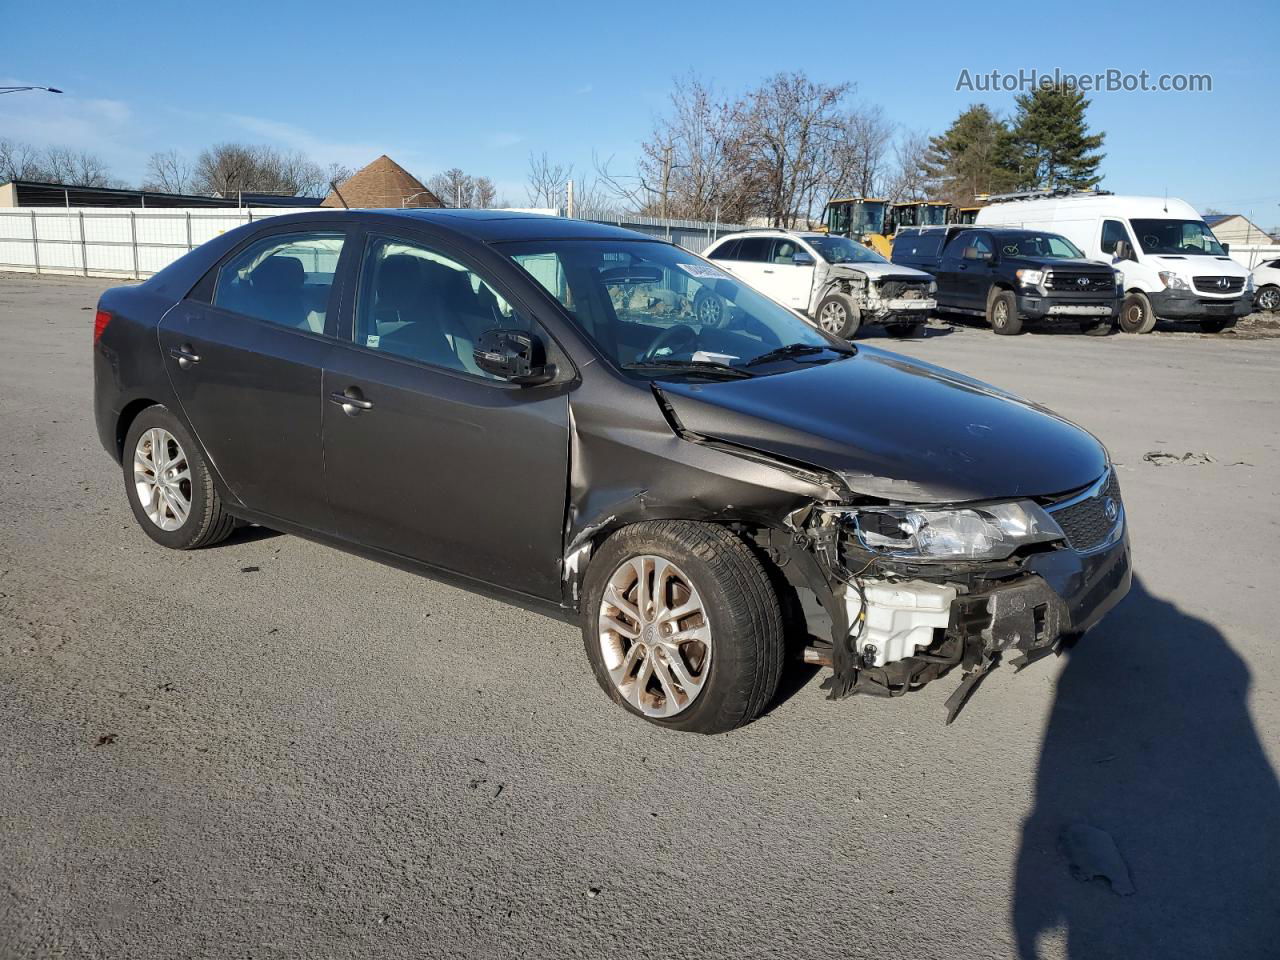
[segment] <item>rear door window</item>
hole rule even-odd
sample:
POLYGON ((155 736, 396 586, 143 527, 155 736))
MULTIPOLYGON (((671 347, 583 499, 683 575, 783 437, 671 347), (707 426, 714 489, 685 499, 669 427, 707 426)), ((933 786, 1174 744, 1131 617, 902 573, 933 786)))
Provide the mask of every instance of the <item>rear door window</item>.
POLYGON ((711 252, 708 258, 714 260, 732 260, 737 259, 737 251, 741 241, 737 239, 727 241, 711 252))
POLYGON ((273 234, 251 244, 232 257, 219 269, 212 302, 214 306, 263 321, 314 333, 332 332, 329 321, 332 288, 345 238, 341 231, 273 234))
POLYGON ((770 237, 745 237, 740 240, 738 249, 735 259, 739 261, 750 262, 767 262, 771 256, 774 240, 770 237))

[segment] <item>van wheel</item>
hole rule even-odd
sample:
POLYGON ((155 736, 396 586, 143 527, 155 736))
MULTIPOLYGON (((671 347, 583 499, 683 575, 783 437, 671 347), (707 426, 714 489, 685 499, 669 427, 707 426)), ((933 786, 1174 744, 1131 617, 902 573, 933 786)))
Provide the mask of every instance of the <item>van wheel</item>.
POLYGON ((773 698, 781 675, 784 652, 784 631, 780 602, 762 565, 739 537, 714 524, 674 520, 637 522, 612 534, 594 555, 586 573, 582 611, 583 642, 596 679, 609 697, 628 711, 658 725, 688 732, 715 733, 729 730, 755 719, 773 698))
POLYGON ((860 310, 849 296, 839 293, 831 293, 822 299, 817 308, 816 319, 819 327, 828 333, 846 340, 852 339, 860 324, 860 310))
POLYGON ((126 436, 122 464, 127 496, 136 519, 146 534, 159 544, 174 549, 193 549, 215 544, 227 538, 235 528, 236 520, 224 509, 206 464, 186 427, 163 405, 155 405, 141 412, 133 421, 126 436))
POLYGON ((1256 309, 1271 312, 1280 311, 1280 287, 1269 285, 1260 289, 1255 297, 1254 305, 1256 309))
POLYGON ((1125 333, 1142 334, 1148 333, 1155 327, 1156 319, 1149 301, 1145 295, 1139 292, 1132 292, 1127 295, 1122 303, 1118 323, 1119 328, 1125 333))
POLYGON ((989 298, 987 310, 987 319, 993 331, 999 335, 1018 335, 1022 330, 1022 321, 1017 312, 1016 298, 1012 292, 1005 290, 994 290, 989 298))

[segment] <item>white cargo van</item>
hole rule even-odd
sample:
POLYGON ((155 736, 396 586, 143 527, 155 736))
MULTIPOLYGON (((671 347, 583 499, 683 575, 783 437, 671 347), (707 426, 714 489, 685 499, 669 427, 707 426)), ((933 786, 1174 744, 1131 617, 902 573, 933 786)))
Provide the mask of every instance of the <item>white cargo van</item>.
POLYGON ((1060 233, 1075 243, 1090 259, 1111 265, 1122 272, 1125 295, 1118 322, 1123 331, 1144 334, 1153 328, 1157 319, 1197 320, 1206 332, 1217 332, 1233 325, 1237 317, 1250 313, 1254 287, 1248 271, 1229 256, 1197 212, 1182 199, 1087 193, 998 200, 978 210, 976 224, 1023 227, 1060 233))

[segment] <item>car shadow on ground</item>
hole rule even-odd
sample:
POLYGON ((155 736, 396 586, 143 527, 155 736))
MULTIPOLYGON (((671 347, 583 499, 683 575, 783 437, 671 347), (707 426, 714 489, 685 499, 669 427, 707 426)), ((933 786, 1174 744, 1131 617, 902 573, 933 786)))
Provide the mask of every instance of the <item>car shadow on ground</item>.
POLYGON ((934 339, 947 336, 955 332, 953 326, 939 326, 936 321, 924 327, 909 337, 891 337, 883 327, 879 326, 860 327, 854 336, 856 340, 873 339, 886 341, 890 343, 899 342, 906 340, 934 339))
POLYGON ((1216 627, 1154 596, 1136 578, 1130 596, 1070 653, 1058 684, 1037 773, 1034 810, 1024 824, 1014 881, 1013 923, 1021 958, 1039 957, 1036 943, 1043 933, 1064 940, 1069 958, 1274 957, 1280 949, 1280 785, 1253 726, 1247 705, 1250 672, 1216 627), (1069 872, 1063 830, 1083 823, 1109 834, 1129 871, 1133 892, 1122 896, 1104 878, 1083 882, 1069 872))
POLYGON ((226 540, 214 545, 214 549, 225 547, 239 546, 281 536, 280 532, 254 524, 246 524, 237 527, 226 540))

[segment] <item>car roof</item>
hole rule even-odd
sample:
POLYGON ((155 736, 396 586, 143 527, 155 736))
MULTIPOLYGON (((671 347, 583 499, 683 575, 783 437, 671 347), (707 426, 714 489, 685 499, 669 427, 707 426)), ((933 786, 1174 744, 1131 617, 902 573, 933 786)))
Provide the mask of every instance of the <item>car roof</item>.
POLYGON ((321 220, 328 221, 350 219, 360 222, 382 221, 387 222, 402 221, 405 225, 426 224, 475 241, 486 243, 556 239, 597 239, 665 241, 659 238, 619 227, 594 222, 520 211, 455 209, 410 209, 380 208, 322 211, 316 211, 272 217, 268 222, 275 224, 321 220))
POLYGON ((824 237, 829 235, 819 231, 807 230, 789 230, 782 228, 756 228, 723 234, 716 240, 715 245, 727 240, 748 237, 797 237, 803 239, 811 239, 824 237))

